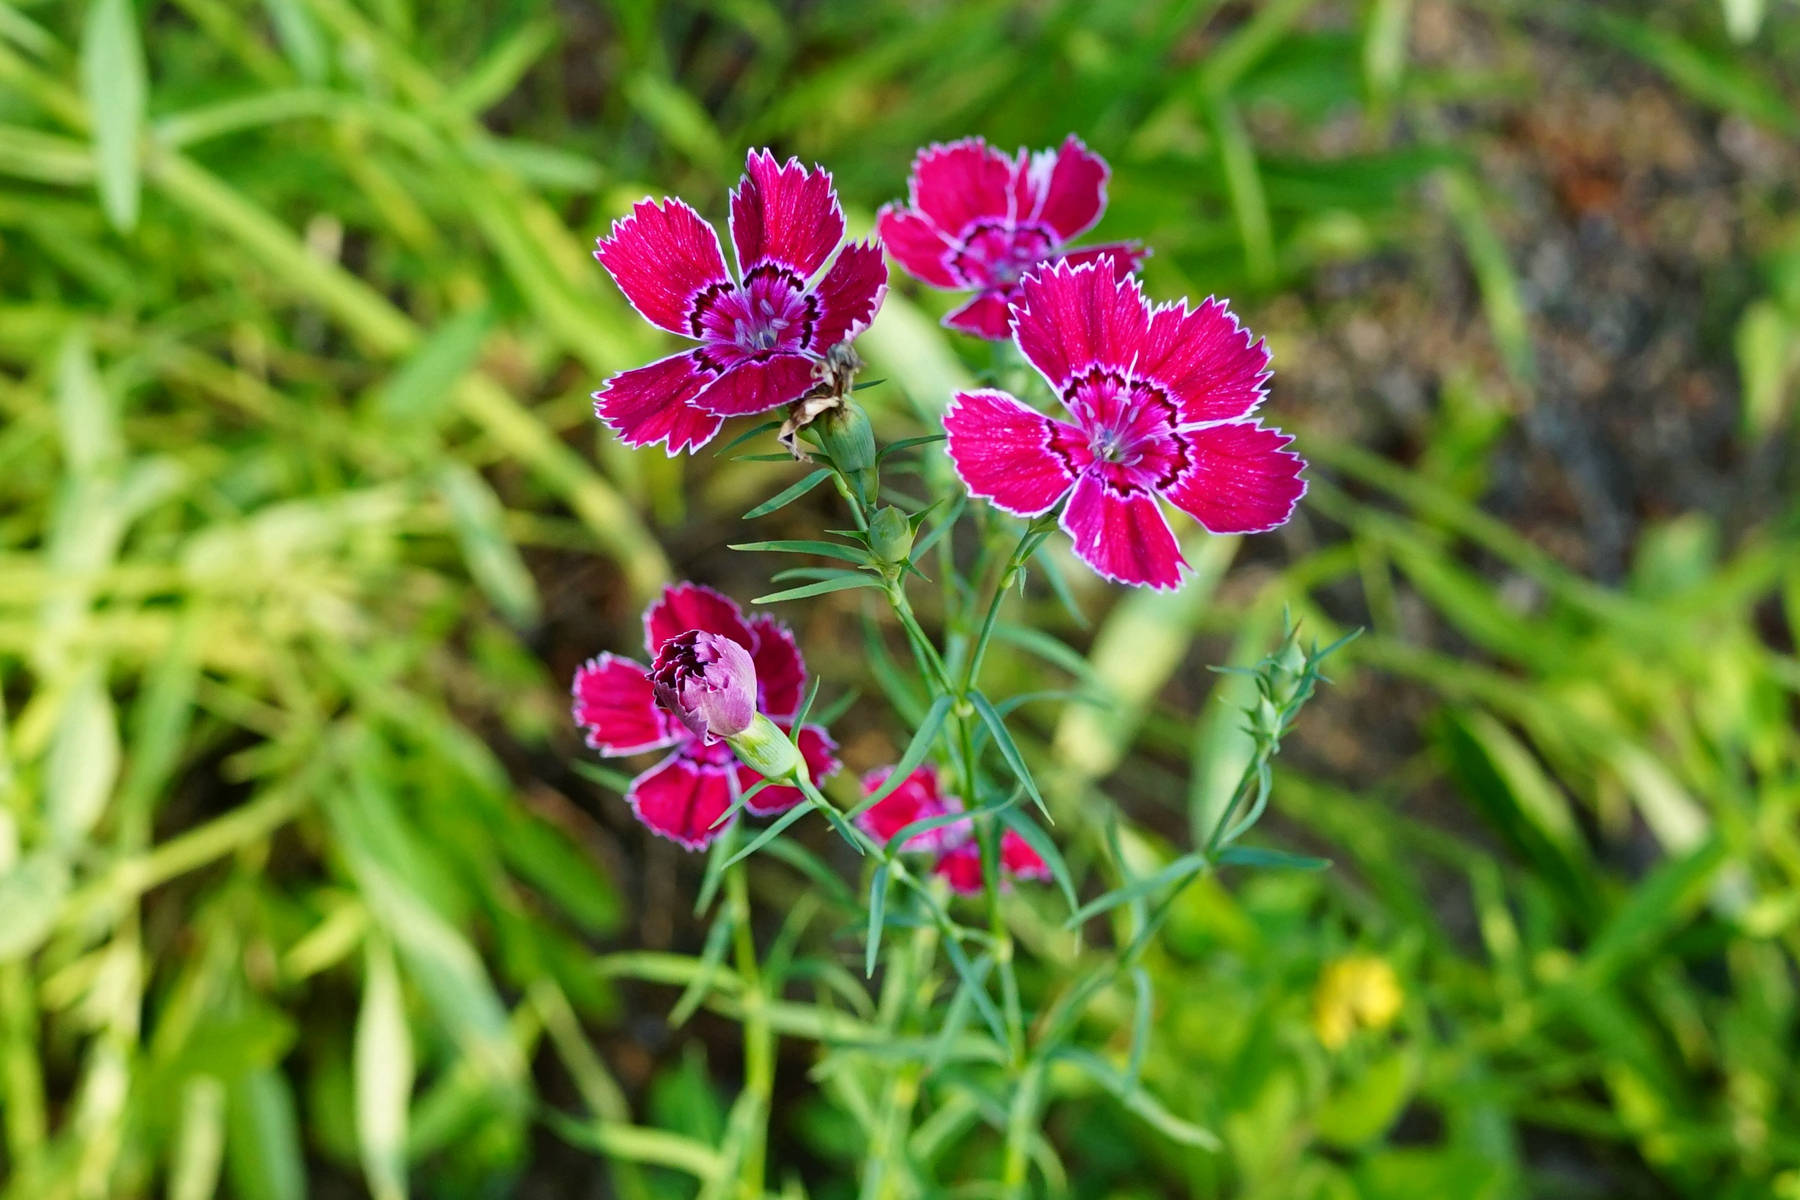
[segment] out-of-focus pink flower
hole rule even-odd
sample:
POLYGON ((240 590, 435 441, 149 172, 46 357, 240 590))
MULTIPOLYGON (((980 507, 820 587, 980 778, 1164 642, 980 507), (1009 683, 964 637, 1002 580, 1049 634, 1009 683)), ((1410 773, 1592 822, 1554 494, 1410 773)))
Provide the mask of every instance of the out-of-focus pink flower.
MULTIPOLYGON (((690 849, 703 849, 730 824, 719 819, 763 776, 738 761, 726 743, 710 740, 659 705, 651 673, 639 663, 607 652, 582 665, 572 681, 573 717, 591 747, 607 758, 670 749, 671 754, 633 779, 626 796, 638 818, 655 832, 690 849)), ((644 614, 645 646, 652 661, 661 661, 669 644, 705 641, 717 653, 736 662, 735 653, 710 639, 730 641, 752 666, 755 708, 788 732, 803 698, 807 676, 802 658, 790 631, 775 618, 762 615, 746 620, 736 603, 711 588, 684 582, 670 587, 644 614), (697 631, 706 639, 687 638, 697 631)), ((838 769, 835 744, 823 728, 809 724, 801 727, 796 739, 812 779, 823 779, 838 769)), ((757 816, 786 811, 804 798, 796 787, 772 784, 759 792, 743 806, 757 816)), ((741 662, 736 669, 738 682, 744 678, 741 662)))
POLYGON ((708 744, 740 734, 750 726, 757 712, 755 667, 747 648, 727 636, 696 629, 667 640, 657 651, 650 673, 657 704, 679 719, 688 730, 708 744))
POLYGON ((1269 374, 1267 345, 1244 329, 1222 300, 1150 306, 1135 279, 1120 279, 1112 263, 1060 265, 1026 277, 1014 309, 1016 344, 1049 383, 1073 421, 1053 420, 998 389, 959 393, 944 416, 949 454, 970 492, 1017 516, 1040 516, 1068 496, 1059 524, 1073 539, 1075 553, 1101 575, 1116 582, 1170 589, 1180 584, 1185 562, 1158 500, 1167 499, 1216 534, 1263 532, 1285 523, 1306 488, 1303 459, 1285 448, 1292 438, 1253 419, 1269 374))
POLYGON ((820 277, 820 269, 844 240, 845 221, 829 172, 818 166, 808 170, 796 158, 779 165, 767 150, 749 153, 744 176, 731 196, 730 230, 739 268, 735 278, 728 272, 715 230, 681 199, 642 200, 601 239, 595 254, 636 310, 654 325, 700 342, 700 346, 613 377, 595 397, 596 414, 630 446, 665 443, 669 455, 698 448, 715 437, 725 418, 756 413, 793 402, 815 384, 815 367, 831 347, 852 338, 871 322, 886 292, 887 268, 874 241, 849 243, 820 277))
MULTIPOLYGON (((885 843, 913 822, 963 812, 963 802, 958 796, 941 794, 937 769, 928 765, 915 768, 892 792, 856 818, 858 826, 877 842, 885 843)), ((981 893, 983 885, 980 851, 971 818, 965 817, 910 836, 899 848, 902 852, 934 854, 933 873, 944 879, 954 893, 965 895, 981 893)), ((1019 834, 1008 828, 1002 835, 1000 858, 1003 879, 1049 880, 1049 867, 1019 834)), ((875 794, 891 775, 893 767, 879 767, 865 774, 862 781, 864 797, 875 794)))
MULTIPOLYGON (((934 767, 922 766, 915 769, 884 798, 856 818, 857 825, 873 839, 884 844, 908 825, 918 821, 963 811, 961 797, 940 794, 938 775, 934 767)), ((927 852, 941 849, 960 835, 952 832, 952 826, 942 826, 911 835, 899 849, 908 852, 927 852)), ((890 777, 893 767, 882 767, 867 772, 861 779, 864 797, 874 795, 890 777)))
MULTIPOLYGON (((979 894, 983 889, 980 847, 970 832, 964 827, 962 839, 944 851, 933 866, 934 873, 945 880, 953 892, 962 895, 979 894)), ((1014 878, 1041 881, 1051 878, 1050 870, 1044 861, 1017 832, 1009 829, 1002 834, 1000 850, 1000 864, 1003 881, 1014 878)))
POLYGON ((1107 164, 1072 134, 1059 149, 1032 152, 1022 149, 1010 157, 977 138, 930 146, 916 155, 908 183, 909 205, 888 204, 878 214, 877 232, 888 252, 909 274, 934 287, 950 290, 975 289, 975 297, 943 319, 945 325, 992 341, 1009 337, 1009 303, 1016 298, 1023 275, 1058 260, 1079 263, 1107 259, 1122 277, 1136 269, 1146 254, 1136 242, 1124 242, 1068 250, 1068 244, 1098 221, 1106 206, 1107 164))

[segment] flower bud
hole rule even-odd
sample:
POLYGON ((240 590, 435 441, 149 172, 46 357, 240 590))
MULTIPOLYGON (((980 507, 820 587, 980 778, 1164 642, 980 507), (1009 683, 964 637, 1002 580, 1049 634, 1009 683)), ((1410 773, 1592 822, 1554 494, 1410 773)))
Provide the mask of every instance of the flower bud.
POLYGON ((907 561, 914 538, 914 528, 904 512, 891 505, 880 508, 870 520, 868 534, 871 548, 877 558, 887 564, 898 565, 907 561))
POLYGON ((729 637, 701 630, 691 630, 666 640, 658 651, 650 673, 656 701, 708 744, 743 733, 757 717, 757 681, 753 662, 747 649, 729 637))
POLYGON ((819 416, 809 428, 841 474, 848 479, 864 503, 871 503, 877 494, 876 447, 872 425, 865 411, 846 397, 842 403, 819 416))
POLYGON ((726 739, 739 760, 769 780, 784 780, 808 777, 805 759, 789 736, 765 715, 758 713, 747 729, 726 739))

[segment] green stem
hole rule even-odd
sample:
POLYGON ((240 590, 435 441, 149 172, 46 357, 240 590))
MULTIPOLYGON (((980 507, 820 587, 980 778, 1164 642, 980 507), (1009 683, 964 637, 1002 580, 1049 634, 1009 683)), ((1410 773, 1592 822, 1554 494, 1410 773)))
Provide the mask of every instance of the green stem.
POLYGON ((1023 532, 999 577, 988 603, 983 623, 970 654, 961 691, 965 696, 975 685, 1004 600, 1017 576, 1035 553, 1043 538, 1057 521, 1057 510, 1053 509, 1033 519, 1023 532))
POLYGON ((1002 1168, 1002 1183, 1005 1195, 1010 1198, 1022 1198, 1028 1195, 1027 1189, 1031 1138, 1038 1125, 1039 1102, 1044 1070, 1042 1062, 1035 1062, 1021 1075, 1014 1093, 1007 1125, 1002 1168))
POLYGON ((766 1167, 768 1118, 772 1100, 774 1073, 774 1039, 766 1008, 769 997, 765 994, 752 931, 746 867, 740 863, 726 870, 727 897, 733 913, 736 961, 743 988, 741 999, 744 1037, 745 1088, 760 1109, 755 1132, 746 1146, 739 1179, 739 1192, 743 1200, 761 1200, 766 1167))
POLYGON ((896 574, 889 578, 884 590, 891 609, 900 623, 925 674, 931 677, 937 694, 955 694, 950 679, 948 668, 918 621, 905 594, 904 585, 896 574))

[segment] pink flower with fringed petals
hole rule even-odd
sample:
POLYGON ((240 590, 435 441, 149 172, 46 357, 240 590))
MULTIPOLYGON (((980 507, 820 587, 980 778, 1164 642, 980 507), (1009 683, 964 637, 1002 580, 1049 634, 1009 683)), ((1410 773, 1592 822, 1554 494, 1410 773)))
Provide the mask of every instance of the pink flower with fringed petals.
POLYGON ((735 279, 727 270, 716 231, 681 199, 642 200, 599 241, 595 255, 636 310, 655 326, 700 342, 700 346, 613 377, 595 397, 596 414, 630 446, 665 443, 669 456, 707 444, 729 417, 753 414, 793 402, 815 384, 814 367, 831 347, 854 337, 872 321, 886 291, 887 267, 874 241, 848 243, 821 277, 820 269, 844 240, 845 220, 829 173, 821 166, 805 169, 797 158, 780 165, 766 149, 749 153, 745 173, 731 197, 730 231, 739 268, 735 279))
MULTIPOLYGON (((656 704, 650 673, 641 663, 605 652, 581 666, 572 682, 573 716, 591 747, 607 758, 672 748, 670 755, 632 780, 626 796, 639 820, 656 833, 695 851, 706 847, 731 823, 720 819, 762 776, 736 759, 726 742, 709 743, 656 704)), ((782 622, 762 614, 747 620, 739 607, 723 594, 699 584, 674 584, 644 613, 645 647, 652 662, 665 644, 695 630, 728 638, 748 651, 756 673, 757 709, 788 732, 805 694, 806 668, 792 634, 782 622)), ((835 744, 823 728, 809 724, 800 728, 797 741, 813 780, 824 779, 839 768, 835 744)), ((797 787, 767 786, 743 805, 751 814, 766 816, 786 811, 804 799, 797 787)))
POLYGON ((994 341, 1009 337, 1009 303, 1016 299, 1023 275, 1056 261, 1079 263, 1109 258, 1121 277, 1136 269, 1146 254, 1137 243, 1116 243, 1070 250, 1067 245, 1098 222, 1106 206, 1107 164, 1072 134, 1059 149, 1032 152, 1022 149, 1010 158, 978 137, 929 147, 917 154, 908 183, 909 205, 887 204, 879 213, 876 230, 889 254, 910 274, 933 287, 949 290, 975 289, 975 297, 943 319, 946 326, 994 341))
MULTIPOLYGON (((884 844, 911 823, 963 811, 961 797, 941 794, 936 770, 926 765, 915 769, 886 796, 856 818, 858 826, 873 839, 884 844)), ((954 824, 912 834, 899 849, 906 852, 940 851, 955 840, 954 824)), ((884 766, 867 772, 861 779, 864 797, 874 795, 890 777, 893 768, 884 766)))
POLYGON ((1165 498, 1215 534, 1265 532, 1286 522, 1306 489, 1303 459, 1286 448, 1292 437, 1258 423, 1251 415, 1263 399, 1269 371, 1267 346, 1242 327, 1222 300, 1150 306, 1134 278, 1120 279, 1112 263, 1060 265, 1025 278, 1014 311, 1014 340, 1074 418, 1063 422, 1033 410, 1005 392, 990 389, 958 394, 944 416, 948 452, 970 492, 1017 516, 1037 517, 1069 497, 1060 519, 1077 555, 1108 580, 1158 588, 1178 587, 1186 564, 1160 505, 1165 498))
MULTIPOLYGON (((915 768, 895 789, 857 818, 858 825, 872 838, 883 844, 917 821, 963 812, 962 798, 941 793, 937 770, 929 765, 915 768)), ((933 873, 945 880, 952 891, 961 895, 979 894, 983 887, 980 848, 969 817, 911 835, 900 847, 901 852, 934 854, 933 873)), ((1009 829, 1003 832, 1000 849, 1000 862, 1003 878, 1046 880, 1052 877, 1048 866, 1019 833, 1009 829)), ((865 774, 862 781, 864 796, 874 795, 891 775, 893 767, 880 767, 865 774)))

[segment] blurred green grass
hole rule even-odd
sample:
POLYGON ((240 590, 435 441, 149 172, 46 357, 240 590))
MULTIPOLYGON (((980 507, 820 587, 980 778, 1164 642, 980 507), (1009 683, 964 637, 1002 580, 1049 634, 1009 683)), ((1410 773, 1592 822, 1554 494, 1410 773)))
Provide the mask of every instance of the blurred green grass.
MULTIPOLYGON (((1145 1082, 1165 1110, 1219 1132, 1223 1151, 1190 1148, 1080 1076, 1050 1076, 1052 1144, 1078 1196, 1800 1196, 1794 965, 1800 945, 1799 535, 1791 465, 1800 283, 1794 179, 1745 171, 1704 195, 1745 231, 1704 273, 1729 310, 1683 351, 1741 386, 1719 487, 1740 472, 1771 485, 1746 505, 1676 506, 1636 521, 1624 572, 1588 569, 1526 498, 1565 488, 1519 451, 1520 425, 1557 406, 1555 328, 1527 266, 1538 236, 1494 161, 1556 152, 1517 134, 1550 76, 1659 96, 1720 140, 1793 139, 1800 26, 1794 4, 1334 3, 613 4, 48 0, 0 7, 0 1101, 6 1197, 247 1197, 537 1194, 592 1178, 627 1196, 685 1195, 719 1129, 732 1052, 700 1023, 675 1034, 719 1061, 669 1051, 656 1027, 676 993, 600 977, 599 949, 698 949, 685 914, 698 868, 646 844, 615 799, 573 776, 562 689, 580 656, 630 646, 638 603, 673 571, 755 592, 754 567, 718 551, 779 469, 623 453, 594 426, 587 393, 659 348, 588 258, 589 238, 642 193, 681 193, 715 215, 748 144, 826 161, 859 222, 900 189, 915 146, 978 131, 1009 147, 1081 132, 1116 168, 1105 234, 1150 241, 1152 292, 1228 295, 1277 346, 1274 411, 1318 463, 1306 518, 1276 542, 1193 546, 1206 577, 1172 598, 1077 589, 1091 635, 1045 594, 1027 618, 1082 640, 1112 707, 1037 726, 1073 862, 1093 864, 1111 810, 1132 859, 1150 867, 1207 825, 1244 749, 1204 663, 1256 659, 1289 605, 1321 636, 1369 624, 1277 779, 1281 836, 1338 867, 1196 887, 1150 964, 1159 1000, 1145 1082), (1399 311, 1421 321, 1390 336, 1445 347, 1421 416, 1384 416, 1373 378, 1327 387, 1321 326, 1399 311), (1312 1030, 1324 965, 1354 951, 1389 962, 1405 999, 1398 1022, 1328 1051, 1312 1030), (1332 289, 1370 263, 1395 265, 1411 308, 1332 289), (545 1136, 543 1107, 577 1113, 604 1166, 545 1136), (1480 326, 1458 339, 1424 323, 1462 289, 1480 326)), ((940 298, 898 287, 866 347, 884 433, 915 434, 981 358, 935 331, 940 298)), ((776 1136, 795 1187, 840 1196, 872 1136, 852 1073, 808 1082, 806 1042, 790 1041, 781 1071, 793 1118, 776 1136)), ((982 1112, 945 1094, 912 1147, 920 1178, 973 1179, 989 1170, 982 1112)), ((800 613, 812 662, 837 693, 860 682, 848 605, 800 613)), ((1091 961, 1047 906, 1012 906, 1042 985, 1091 961)), ((1006 664, 1023 692, 1054 675, 1015 642, 1006 664)), ((880 754, 881 714, 851 714, 852 751, 880 754)), ((796 1020, 850 1003, 821 984, 796 1020)), ((820 938, 802 957, 822 973, 835 951, 820 938)), ((1641 395, 1646 424, 1682 402, 1641 395)))

